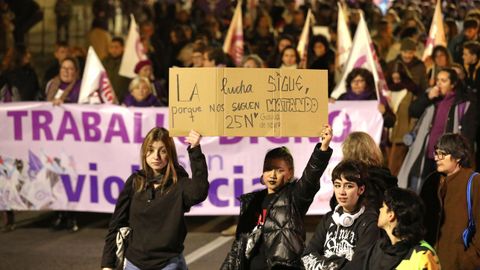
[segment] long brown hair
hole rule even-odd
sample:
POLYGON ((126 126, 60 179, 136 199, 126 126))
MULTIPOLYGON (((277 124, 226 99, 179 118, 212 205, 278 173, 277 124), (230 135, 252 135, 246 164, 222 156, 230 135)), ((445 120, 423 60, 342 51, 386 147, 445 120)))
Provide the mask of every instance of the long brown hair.
POLYGON ((342 150, 344 159, 348 159, 361 160, 369 166, 384 166, 384 161, 382 153, 379 147, 368 133, 357 131, 349 134, 345 140, 342 145, 342 150))
POLYGON ((162 127, 155 127, 149 131, 144 140, 141 147, 140 157, 143 174, 137 174, 134 183, 134 187, 137 192, 141 191, 146 188, 146 180, 154 177, 154 172, 147 163, 146 160, 148 149, 154 142, 159 141, 163 142, 165 146, 167 153, 168 162, 166 166, 165 172, 161 181, 160 186, 162 190, 170 185, 170 181, 171 183, 176 184, 178 179, 177 177, 177 173, 175 169, 175 164, 178 164, 178 159, 176 150, 173 138, 170 137, 168 130, 162 127))

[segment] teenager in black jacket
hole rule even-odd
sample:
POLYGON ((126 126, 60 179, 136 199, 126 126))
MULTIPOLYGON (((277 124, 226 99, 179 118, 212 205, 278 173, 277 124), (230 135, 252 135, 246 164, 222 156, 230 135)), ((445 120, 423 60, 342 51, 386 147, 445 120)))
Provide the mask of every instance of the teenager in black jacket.
POLYGON ((367 174, 365 165, 361 161, 355 160, 344 160, 335 167, 332 173, 332 178, 335 196, 338 203, 334 210, 326 214, 322 219, 317 227, 313 236, 306 248, 302 260, 306 270, 329 269, 360 269, 364 262, 367 250, 380 237, 380 232, 377 226, 377 212, 372 208, 366 206, 365 199, 367 174))
POLYGON ((246 194, 240 197, 241 205, 239 221, 237 228, 236 238, 228 255, 220 269, 303 269, 300 258, 304 248, 305 237, 304 218, 312 202, 315 195, 320 188, 320 178, 327 166, 333 150, 328 147, 332 137, 331 126, 325 125, 322 134, 322 143, 316 145, 301 178, 297 182, 293 180, 294 173, 293 158, 286 147, 281 147, 271 150, 266 154, 262 177, 262 182, 266 185, 266 189, 246 194))
POLYGON ((192 180, 178 162, 175 146, 173 140, 166 129, 156 127, 151 130, 145 138, 141 148, 141 157, 142 169, 129 177, 119 197, 111 220, 106 238, 101 265, 103 269, 112 269, 116 267, 116 235, 120 228, 128 226, 132 229, 125 253, 125 259, 126 269, 133 269, 152 270, 163 269, 168 266, 174 266, 178 269, 187 269, 183 254, 184 242, 187 232, 183 214, 189 211, 190 207, 205 200, 208 194, 208 171, 205 158, 201 150, 200 143, 201 135, 192 130, 186 140, 190 144, 188 150, 192 172, 192 180))

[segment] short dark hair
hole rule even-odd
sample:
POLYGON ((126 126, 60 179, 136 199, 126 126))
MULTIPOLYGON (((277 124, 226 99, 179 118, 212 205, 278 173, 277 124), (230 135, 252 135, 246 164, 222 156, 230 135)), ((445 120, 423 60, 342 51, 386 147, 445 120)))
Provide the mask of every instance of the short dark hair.
POLYGON ((477 41, 468 41, 464 43, 463 48, 466 49, 472 54, 477 55, 475 56, 480 57, 480 43, 477 41))
POLYGON ((69 48, 69 44, 65 41, 57 41, 55 45, 56 49, 63 47, 64 48, 69 48))
POLYGON ((455 91, 457 91, 458 86, 461 86, 461 83, 459 79, 458 74, 453 68, 449 67, 444 67, 446 68, 441 68, 438 73, 443 72, 445 72, 449 74, 449 77, 451 84, 455 86, 455 91))
POLYGON ((209 60, 213 60, 215 61, 215 65, 226 65, 227 61, 227 58, 225 54, 221 48, 211 48, 206 51, 209 60))
POLYGON ((288 34, 282 34, 278 37, 277 41, 276 46, 277 49, 275 50, 278 50, 278 46, 281 40, 289 40, 293 46, 294 43, 295 45, 295 38, 292 36, 288 34))
POLYGON ((377 26, 377 31, 381 33, 382 32, 386 31, 388 26, 389 26, 389 22, 388 20, 384 18, 385 19, 381 19, 377 26))
POLYGON ((425 234, 423 219, 425 212, 425 207, 420 197, 413 191, 396 187, 387 189, 384 194, 384 202, 389 211, 393 211, 397 220, 397 224, 393 231, 393 235, 399 238, 404 239, 412 245, 416 244, 421 240, 422 240, 425 234))
POLYGON ((351 182, 355 182, 359 186, 366 186, 366 180, 368 176, 365 164, 363 162, 355 160, 348 159, 342 161, 333 169, 332 174, 332 182, 338 179, 344 179, 351 182))
POLYGON ((412 38, 417 35, 419 31, 418 30, 416 27, 408 27, 404 29, 403 30, 400 34, 400 40, 404 39, 405 38, 412 38))
POLYGON ((207 45, 204 42, 200 41, 196 41, 195 43, 194 41, 193 48, 193 53, 200 53, 204 54, 207 49, 207 45))
POLYGON ((293 173, 294 169, 294 164, 293 157, 290 152, 288 148, 284 146, 280 147, 278 147, 270 150, 267 152, 264 160, 263 171, 264 172, 272 170, 273 168, 272 162, 277 159, 284 160, 292 171, 293 173))
POLYGON ((116 36, 112 38, 111 42, 115 42, 119 43, 123 48, 124 44, 124 39, 122 37, 116 36))
POLYGON ((474 28, 477 29, 478 27, 478 23, 477 19, 473 18, 469 18, 465 20, 463 25, 463 29, 465 30, 470 28, 474 28))
POLYGON ((471 155, 472 155, 471 151, 471 147, 469 142, 463 135, 454 133, 447 133, 440 137, 435 146, 435 149, 439 149, 451 155, 455 159, 460 159, 459 165, 464 168, 469 168, 472 166, 471 161, 472 160, 471 155))
POLYGON ((436 54, 440 52, 444 54, 446 56, 448 63, 451 63, 451 57, 450 53, 446 47, 442 45, 437 45, 433 47, 432 54, 431 53, 432 58, 435 58, 436 54))
POLYGON ((365 80, 366 84, 366 91, 376 92, 375 83, 373 75, 368 69, 362 68, 353 68, 347 76, 346 81, 347 88, 351 88, 351 83, 355 77, 360 76, 365 80))
POLYGON ((316 43, 321 43, 324 45, 326 54, 330 47, 330 44, 326 36, 320 34, 318 35, 314 35, 311 39, 311 41, 309 45, 310 49, 310 51, 313 51, 313 49, 316 43))

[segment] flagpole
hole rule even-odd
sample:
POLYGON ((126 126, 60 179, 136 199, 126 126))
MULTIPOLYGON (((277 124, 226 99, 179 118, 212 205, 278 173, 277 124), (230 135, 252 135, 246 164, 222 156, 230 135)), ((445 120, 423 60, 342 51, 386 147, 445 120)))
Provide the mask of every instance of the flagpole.
POLYGON ((241 7, 243 2, 240 0, 237 4, 226 36, 224 42, 223 47, 223 51, 231 56, 237 66, 241 65, 242 60, 243 56, 243 32, 242 15, 242 11, 241 7))
POLYGON ((307 16, 302 31, 297 48, 298 54, 299 52, 301 62, 303 66, 303 68, 306 68, 307 62, 306 64, 308 52, 309 35, 310 29, 310 24, 312 17, 311 9, 309 9, 307 13, 307 16))

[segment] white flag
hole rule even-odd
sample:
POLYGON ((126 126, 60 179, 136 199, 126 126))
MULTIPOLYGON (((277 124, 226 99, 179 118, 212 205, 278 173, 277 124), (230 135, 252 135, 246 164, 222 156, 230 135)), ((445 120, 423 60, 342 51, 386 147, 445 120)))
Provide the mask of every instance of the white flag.
POLYGON ((339 1, 338 4, 338 8, 337 31, 337 67, 341 67, 347 62, 352 46, 352 41, 350 33, 345 17, 344 10, 339 1))
POLYGON ((341 81, 337 85, 331 95, 332 98, 338 99, 341 94, 345 93, 347 88, 346 81, 347 76, 352 69, 360 67, 368 69, 372 72, 375 82, 377 97, 382 98, 387 95, 387 87, 384 75, 380 65, 365 21, 362 12, 360 15, 360 20, 354 37, 352 49, 344 70, 341 81))
POLYGON ((223 47, 223 51, 231 56, 237 66, 240 66, 243 58, 244 52, 244 48, 242 16, 241 3, 243 1, 238 1, 235 11, 225 39, 223 47))
POLYGON ((101 103, 118 104, 118 102, 105 70, 94 50, 93 47, 90 46, 88 50, 86 62, 81 85, 78 103, 83 103, 96 104, 101 103))
POLYGON ((308 49, 309 37, 310 29, 310 25, 312 18, 311 8, 310 10, 309 8, 307 15, 304 26, 302 30, 302 31, 297 48, 300 57, 302 62, 306 64, 308 49))
POLYGON ((137 63, 142 60, 146 60, 147 56, 145 54, 143 45, 141 41, 139 31, 133 15, 131 15, 131 20, 130 27, 126 43, 124 52, 119 70, 119 74, 125 77, 132 78, 136 76, 134 69, 137 63))
POLYGON ((438 0, 436 6, 429 33, 429 35, 426 41, 424 53, 421 60, 425 61, 431 55, 433 51, 433 47, 437 45, 442 45, 446 47, 447 45, 443 24, 443 19, 441 9, 441 2, 442 1, 438 0))

